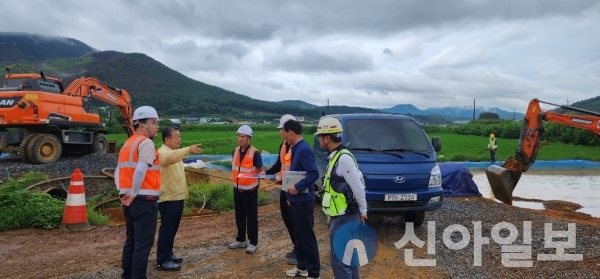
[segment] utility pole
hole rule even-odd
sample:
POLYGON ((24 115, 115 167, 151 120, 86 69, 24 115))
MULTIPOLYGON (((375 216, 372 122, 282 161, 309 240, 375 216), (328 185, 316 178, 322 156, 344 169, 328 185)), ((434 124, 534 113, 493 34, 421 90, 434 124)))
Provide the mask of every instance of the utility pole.
POLYGON ((327 114, 329 114, 329 99, 327 99, 327 114))
POLYGON ((516 121, 516 111, 514 106, 513 109, 513 121, 516 121))
POLYGON ((569 100, 567 96, 567 106, 569 106, 569 100))
POLYGON ((473 105, 473 119, 471 120, 475 121, 475 112, 476 114, 475 109, 475 100, 474 98, 473 105))

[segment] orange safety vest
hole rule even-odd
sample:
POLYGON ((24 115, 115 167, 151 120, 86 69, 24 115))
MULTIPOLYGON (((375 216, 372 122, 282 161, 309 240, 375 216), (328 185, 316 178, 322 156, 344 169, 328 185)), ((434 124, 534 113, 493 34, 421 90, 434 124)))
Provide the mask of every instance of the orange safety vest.
POLYGON ((280 176, 281 180, 283 178, 283 174, 285 171, 289 171, 291 166, 291 147, 286 150, 286 143, 285 140, 281 146, 280 153, 280 155, 279 153, 281 165, 280 176))
MULTIPOLYGON (((146 136, 134 134, 125 142, 119 154, 119 159, 117 169, 116 171, 119 171, 119 194, 126 194, 132 190, 133 179, 134 173, 138 163, 139 157, 138 150, 139 146, 143 140, 147 139, 146 136)), ((138 195, 156 196, 160 196, 160 184, 161 180, 160 175, 160 164, 158 150, 155 149, 156 159, 153 163, 153 165, 148 168, 140 189, 138 195)))
POLYGON ((238 145, 234 151, 232 159, 232 170, 233 186, 239 189, 246 190, 251 190, 259 185, 259 182, 257 178, 238 178, 238 174, 258 174, 257 170, 254 164, 253 158, 257 150, 254 146, 250 146, 242 159, 241 164, 239 159, 241 155, 240 148, 238 145))

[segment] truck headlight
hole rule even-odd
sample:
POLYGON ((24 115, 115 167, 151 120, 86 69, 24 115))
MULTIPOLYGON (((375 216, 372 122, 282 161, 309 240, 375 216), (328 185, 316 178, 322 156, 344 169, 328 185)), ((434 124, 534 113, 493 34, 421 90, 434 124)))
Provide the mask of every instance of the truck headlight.
POLYGON ((441 187, 442 185, 442 175, 439 167, 437 164, 432 168, 429 183, 429 187, 441 187))

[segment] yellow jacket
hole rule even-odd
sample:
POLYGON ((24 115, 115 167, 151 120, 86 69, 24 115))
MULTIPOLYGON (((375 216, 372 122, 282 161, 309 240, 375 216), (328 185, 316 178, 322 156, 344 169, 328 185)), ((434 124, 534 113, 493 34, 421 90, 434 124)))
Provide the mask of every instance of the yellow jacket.
POLYGON ((185 156, 189 154, 189 147, 173 150, 163 144, 158 150, 160 161, 161 185, 161 192, 158 202, 184 200, 189 197, 187 187, 186 177, 185 176, 184 165, 182 161, 185 156))

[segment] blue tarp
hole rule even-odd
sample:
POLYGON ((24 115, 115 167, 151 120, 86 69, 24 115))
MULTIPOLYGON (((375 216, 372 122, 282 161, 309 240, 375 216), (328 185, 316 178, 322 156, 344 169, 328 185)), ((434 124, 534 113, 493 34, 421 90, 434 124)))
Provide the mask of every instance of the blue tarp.
MULTIPOLYGON (((555 161, 537 161, 533 164, 529 170, 583 170, 585 169, 600 170, 600 162, 587 161, 583 160, 559 160, 555 161)), ((471 170, 485 170, 488 166, 492 165, 496 165, 498 166, 502 165, 505 161, 497 161, 493 163, 487 162, 455 162, 441 163, 440 165, 448 164, 452 163, 453 164, 458 163, 464 165, 471 170)))
POLYGON ((481 196, 481 195, 476 184, 473 180, 472 175, 469 170, 466 166, 460 163, 444 163, 439 165, 442 175, 442 186, 444 193, 444 197, 469 196, 481 196))
MULTIPOLYGON (((231 171, 231 169, 225 166, 220 165, 216 164, 212 164, 211 161, 231 161, 231 155, 189 155, 184 158, 183 162, 186 163, 196 162, 197 160, 201 160, 205 164, 207 168, 215 168, 220 169, 226 171, 231 171)), ((272 166, 277 160, 279 154, 262 154, 261 157, 263 162, 263 166, 268 168, 272 166)))

